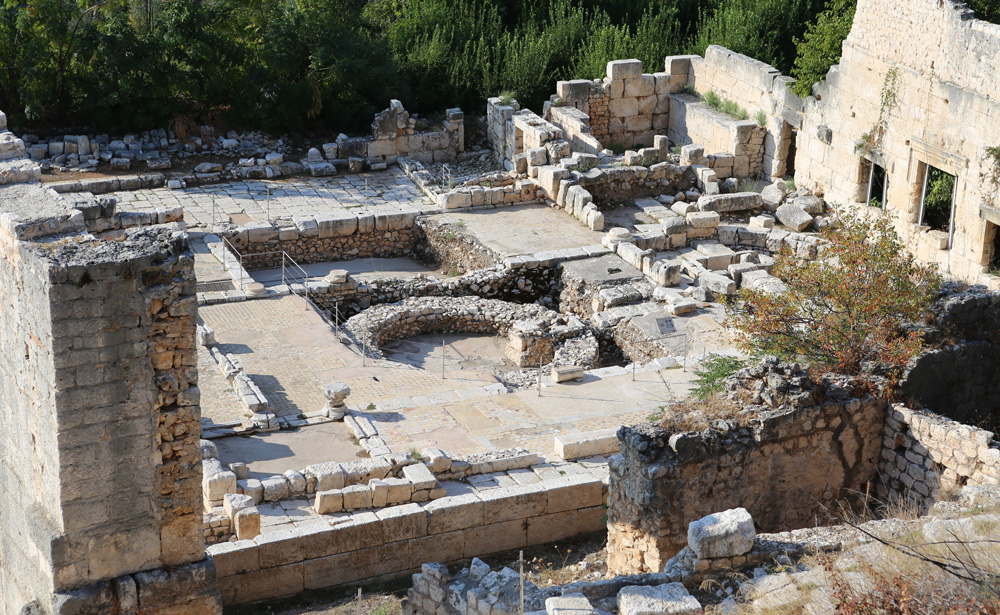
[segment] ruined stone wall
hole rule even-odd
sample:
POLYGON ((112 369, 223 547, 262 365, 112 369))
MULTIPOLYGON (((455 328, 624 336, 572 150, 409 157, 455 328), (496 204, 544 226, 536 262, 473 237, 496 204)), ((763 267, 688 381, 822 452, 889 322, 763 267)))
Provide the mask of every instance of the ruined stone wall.
POLYGON ((208 550, 218 571, 223 599, 230 605, 366 580, 418 570, 423 563, 432 560, 446 562, 558 540, 603 529, 604 491, 601 480, 592 476, 573 475, 552 482, 494 489, 478 494, 450 495, 430 502, 405 504, 353 515, 336 525, 313 524, 262 534, 255 539, 212 545, 208 550))
POLYGON ((4 487, 2 556, 4 612, 15 613, 30 601, 43 613, 111 613, 114 600, 127 609, 129 601, 145 600, 144 614, 185 607, 189 613, 215 613, 218 605, 212 568, 204 562, 199 453, 200 416, 194 341, 196 305, 193 260, 185 238, 168 227, 126 230, 116 240, 102 241, 83 233, 83 212, 64 208, 47 193, 26 194, 0 205, 19 210, 6 216, 0 270, 6 290, 2 343, 9 344, 0 367, 5 424, 2 441, 12 454, 3 456, 19 465, 0 464, 0 479, 4 487), (43 236, 53 231, 77 233, 49 239, 43 236))
MULTIPOLYGON (((716 45, 707 47, 704 58, 689 56, 691 85, 702 95, 709 91, 715 91, 720 97, 733 101, 746 110, 753 121, 759 110, 765 114, 762 149, 753 149, 750 154, 750 172, 760 172, 768 178, 783 178, 787 170, 786 163, 792 141, 793 127, 798 126, 801 120, 796 112, 801 110, 801 100, 789 91, 788 86, 795 81, 790 77, 784 76, 775 68, 757 60, 716 45)), ((741 168, 744 161, 737 159, 737 167, 741 168)), ((683 56, 676 61, 685 61, 683 56)))
POLYGON ((670 122, 667 134, 671 141, 678 144, 700 144, 707 152, 734 155, 732 175, 738 177, 764 174, 764 144, 767 130, 752 120, 740 120, 710 107, 691 94, 680 93, 670 97, 670 122))
POLYGON ((564 131, 564 139, 568 142, 581 144, 585 153, 595 153, 593 139, 613 150, 653 145, 653 136, 664 133, 667 126, 670 103, 668 95, 683 85, 668 72, 644 74, 640 60, 617 60, 608 63, 606 77, 602 80, 583 80, 561 81, 557 83, 557 93, 552 99, 552 107, 547 115, 564 131), (588 116, 588 132, 579 125, 583 118, 578 115, 559 110, 560 105, 572 107, 588 116))
POLYGON ((222 233, 243 256, 243 267, 249 270, 281 267, 283 251, 300 264, 351 259, 371 256, 384 257, 405 256, 413 251, 417 235, 414 229, 416 213, 373 214, 367 213, 352 214, 335 215, 298 218, 293 225, 276 226, 267 222, 255 222, 242 227, 234 227, 222 233))
POLYGON ((49 312, 48 273, 45 261, 4 232, 0 231, 0 314, 4 315, 0 335, 0 420, 2 440, 0 459, 0 566, 0 612, 13 615, 33 599, 51 594, 54 587, 52 541, 59 535, 62 519, 59 497, 58 419, 55 404, 55 361, 50 351, 52 343, 52 326, 49 312))
POLYGON ((937 498, 947 499, 965 485, 1000 485, 1000 442, 993 440, 993 433, 966 425, 926 410, 913 410, 897 404, 886 413, 883 445, 879 461, 880 480, 876 492, 881 500, 890 501, 897 496, 914 503, 923 515, 937 498))
POLYGON ((1000 104, 996 96, 996 75, 1000 67, 1000 26, 976 20, 965 6, 948 0, 916 0, 902 4, 885 0, 860 0, 851 33, 845 41, 841 61, 805 101, 803 129, 798 132, 795 181, 800 185, 825 191, 827 200, 848 204, 866 202, 868 173, 862 158, 872 159, 886 169, 888 177, 887 207, 908 247, 924 262, 937 263, 943 271, 964 280, 1000 287, 1000 279, 986 274, 991 224, 1000 224, 994 200, 996 189, 983 178, 988 171, 985 149, 1000 144, 1000 104), (954 236, 949 250, 947 233, 917 226, 924 173, 927 164, 957 176, 954 236), (871 155, 861 153, 857 147, 863 135, 884 132, 871 155), (895 94, 895 103, 882 109, 882 89, 895 94))
POLYGON ((880 399, 853 399, 793 410, 766 412, 751 420, 748 427, 675 434, 647 423, 618 430, 623 453, 610 459, 608 563, 612 573, 660 572, 667 561, 685 545, 687 523, 721 508, 743 507, 750 511, 760 531, 808 527, 827 521, 832 512, 839 510, 839 502, 857 492, 864 493, 866 484, 874 478, 881 447, 885 406, 880 399))

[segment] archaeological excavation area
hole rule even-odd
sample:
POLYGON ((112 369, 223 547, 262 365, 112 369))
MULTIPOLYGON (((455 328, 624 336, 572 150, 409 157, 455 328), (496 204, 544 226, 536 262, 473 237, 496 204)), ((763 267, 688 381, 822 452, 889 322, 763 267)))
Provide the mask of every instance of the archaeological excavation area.
POLYGON ((662 67, 625 59, 609 62, 603 79, 560 81, 544 108, 530 111, 508 97, 491 98, 482 110, 449 109, 440 123, 420 132, 399 100, 375 116, 370 134, 309 147, 299 160, 273 141, 204 127, 196 142, 162 130, 136 135, 14 136, 0 118, 0 589, 3 615, 162 615, 235 613, 314 590, 403 581, 405 615, 769 612, 834 613, 846 590, 864 592, 883 581, 894 543, 962 541, 968 552, 941 556, 979 581, 1000 575, 1000 444, 988 426, 1000 424, 1000 279, 994 266, 1000 217, 985 151, 1000 143, 1000 106, 990 85, 1000 57, 1000 27, 980 21, 950 1, 860 2, 841 63, 804 99, 775 68, 714 45, 701 56, 667 56, 662 67), (935 347, 910 362, 895 404, 838 376, 759 356, 725 380, 721 396, 740 405, 738 416, 717 419, 686 403, 707 360, 744 357, 727 322, 726 304, 748 288, 779 298, 788 288, 773 268, 780 255, 811 262, 824 259, 825 236, 843 212, 888 217, 911 253, 949 280, 920 331, 935 347), (538 586, 482 557, 594 534, 605 538, 601 573, 538 586), (936 171, 956 177, 947 220, 925 217, 924 185, 936 171), (40 171, 68 148, 106 171, 63 178, 40 171), (906 20, 934 21, 950 42, 932 51, 913 48, 906 20), (742 120, 704 102, 709 91, 759 114, 742 120), (880 88, 891 82, 900 108, 880 109, 880 88), (170 171, 171 160, 207 158, 191 171, 170 171), (857 145, 873 124, 880 127, 877 148, 857 145))

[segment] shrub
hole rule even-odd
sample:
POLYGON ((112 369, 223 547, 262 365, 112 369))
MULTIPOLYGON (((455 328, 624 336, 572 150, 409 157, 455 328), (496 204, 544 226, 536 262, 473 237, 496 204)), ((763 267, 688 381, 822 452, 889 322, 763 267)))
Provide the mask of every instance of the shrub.
POLYGON ((713 108, 721 110, 722 103, 722 99, 712 90, 710 90, 702 96, 703 101, 708 105, 713 108))
POLYGON ((809 96, 813 85, 825 78, 831 66, 839 62, 841 56, 842 44, 850 32, 856 7, 856 0, 829 0, 825 11, 819 14, 814 22, 810 23, 802 39, 796 39, 797 54, 791 74, 797 80, 793 86, 793 92, 802 97, 809 96))
POLYGON ((746 366, 746 360, 724 355, 713 355, 712 357, 704 361, 695 372, 695 382, 697 386, 693 389, 691 394, 697 398, 703 400, 722 391, 726 378, 746 366))
POLYGON ((879 371, 892 385, 907 363, 922 347, 922 339, 917 332, 904 332, 901 326, 921 319, 941 282, 936 272, 917 263, 906 251, 888 218, 881 216, 868 220, 842 213, 840 229, 824 233, 828 242, 820 259, 811 261, 797 259, 787 249, 776 255, 774 274, 784 280, 788 292, 777 295, 750 289, 741 290, 737 301, 730 304, 728 323, 735 329, 740 347, 752 354, 776 355, 787 360, 800 359, 875 383, 870 371, 879 371))

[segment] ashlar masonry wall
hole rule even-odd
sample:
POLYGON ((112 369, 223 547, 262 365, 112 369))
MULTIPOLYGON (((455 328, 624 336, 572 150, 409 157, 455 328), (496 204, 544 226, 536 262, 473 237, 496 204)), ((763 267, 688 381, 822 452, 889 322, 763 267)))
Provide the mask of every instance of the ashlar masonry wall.
POLYGON ((865 493, 865 484, 874 479, 881 448, 885 402, 871 398, 829 402, 807 408, 767 412, 750 421, 750 427, 717 431, 673 433, 647 423, 618 430, 623 452, 611 458, 608 504, 608 566, 615 575, 659 571, 685 544, 688 523, 721 508, 743 507, 750 511, 760 532, 809 527, 827 521, 832 511, 839 510, 837 503, 854 493, 865 493))
POLYGON ((0 554, 3 613, 15 613, 28 604, 41 613, 118 613, 111 605, 144 600, 143 613, 157 614, 179 609, 198 615, 219 612, 212 562, 205 560, 201 513, 200 415, 194 340, 196 307, 193 261, 185 236, 168 227, 125 230, 114 240, 103 241, 83 232, 83 215, 76 209, 63 210, 47 193, 28 191, 0 203, 0 274, 2 310, 0 377, 2 430, 0 554), (52 230, 72 234, 46 238, 52 230))
POLYGON ((884 0, 859 0, 851 33, 844 42, 842 59, 804 102, 804 124, 798 134, 795 178, 798 185, 825 191, 827 200, 843 203, 866 203, 870 160, 887 170, 887 209, 908 246, 924 262, 937 263, 942 271, 967 281, 1000 287, 1000 277, 988 275, 986 269, 1000 216, 996 187, 985 178, 991 167, 985 149, 1000 144, 1000 103, 996 76, 1000 70, 1000 25, 979 21, 964 5, 948 0, 917 0, 901 3, 884 0), (954 228, 949 247, 949 233, 918 226, 923 181, 928 164, 956 176, 954 228), (884 134, 868 152, 857 146, 865 134, 884 134), (883 91, 894 95, 894 103, 882 108, 883 91))

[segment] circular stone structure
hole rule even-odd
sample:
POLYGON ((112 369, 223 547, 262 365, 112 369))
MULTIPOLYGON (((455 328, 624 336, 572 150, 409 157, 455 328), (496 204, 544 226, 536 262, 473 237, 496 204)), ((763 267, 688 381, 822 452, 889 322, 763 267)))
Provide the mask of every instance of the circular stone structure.
POLYGON ((397 303, 374 306, 349 319, 345 324, 348 333, 371 354, 381 356, 380 346, 390 341, 403 339, 426 333, 444 332, 453 333, 489 333, 509 338, 505 356, 520 368, 550 363, 557 357, 560 364, 594 367, 597 361, 598 349, 596 340, 586 325, 576 317, 563 315, 535 304, 518 304, 504 301, 467 296, 463 297, 413 297, 397 303))

